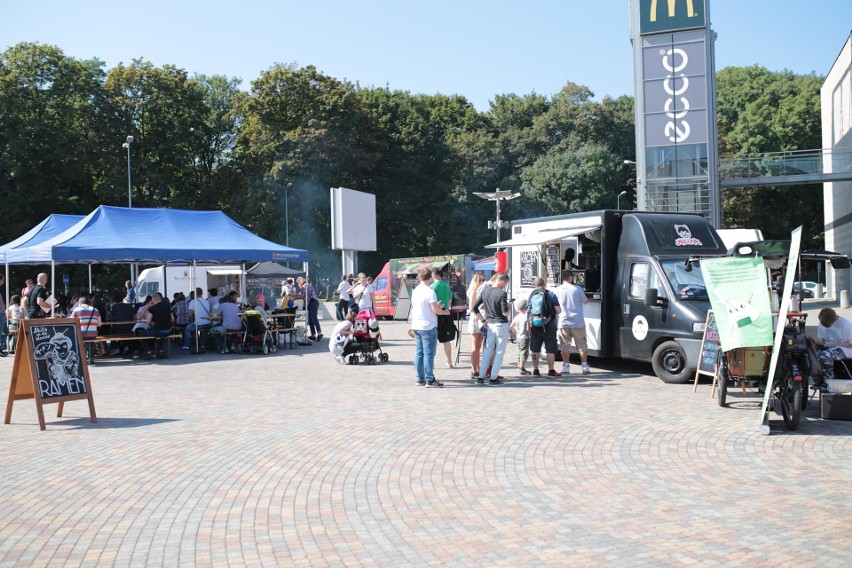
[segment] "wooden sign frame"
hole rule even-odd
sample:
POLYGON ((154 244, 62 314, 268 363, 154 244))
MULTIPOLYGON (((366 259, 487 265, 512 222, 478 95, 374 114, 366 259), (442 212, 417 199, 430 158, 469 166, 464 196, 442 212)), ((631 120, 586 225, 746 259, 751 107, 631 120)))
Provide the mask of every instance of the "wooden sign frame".
POLYGON ((75 318, 53 318, 49 319, 23 319, 20 323, 4 424, 10 424, 14 401, 19 400, 35 399, 40 430, 46 430, 43 405, 58 402, 57 417, 62 417, 65 402, 77 400, 88 400, 91 423, 97 422, 87 361, 83 349, 84 343, 79 320, 75 318), (69 327, 74 329, 75 339, 70 338, 67 334, 69 327))
POLYGON ((718 337, 718 329, 716 324, 714 312, 711 308, 707 313, 701 345, 693 388, 693 392, 697 392, 697 387, 700 375, 712 376, 714 379, 714 389, 718 369, 716 364, 712 371, 702 369, 702 362, 704 358, 705 350, 705 346, 709 343, 717 346, 717 351, 722 349, 718 337), (708 332, 715 333, 715 340, 712 336, 708 338, 708 332))

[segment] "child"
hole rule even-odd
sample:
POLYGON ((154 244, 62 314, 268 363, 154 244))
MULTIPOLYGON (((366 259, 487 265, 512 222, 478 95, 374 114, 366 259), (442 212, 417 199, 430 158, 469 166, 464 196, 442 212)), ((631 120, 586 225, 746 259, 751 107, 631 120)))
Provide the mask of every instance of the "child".
POLYGON ((518 366, 520 375, 530 375, 530 371, 525 369, 525 365, 530 353, 530 338, 529 331, 527 327, 527 318, 526 314, 527 308, 527 301, 522 298, 517 305, 518 313, 513 320, 510 326, 510 331, 515 334, 518 351, 518 366))

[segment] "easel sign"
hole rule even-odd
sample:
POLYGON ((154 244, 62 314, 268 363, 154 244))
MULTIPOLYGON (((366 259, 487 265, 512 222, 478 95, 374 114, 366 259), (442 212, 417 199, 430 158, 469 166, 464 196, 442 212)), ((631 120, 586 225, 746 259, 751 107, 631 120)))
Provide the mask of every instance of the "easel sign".
POLYGON ((714 384, 717 371, 717 364, 719 352, 721 347, 716 320, 712 309, 707 313, 698 364, 694 381, 693 393, 697 391, 697 386, 700 375, 708 375, 714 377, 714 384))
POLYGON ((14 360, 9 395, 5 417, 5 424, 10 424, 14 400, 35 399, 40 429, 46 430, 43 405, 49 403, 58 403, 57 417, 61 417, 65 401, 88 399, 91 422, 97 422, 93 400, 87 361, 82 352, 83 341, 79 320, 71 317, 70 319, 48 319, 22 320, 17 334, 19 338, 14 360))

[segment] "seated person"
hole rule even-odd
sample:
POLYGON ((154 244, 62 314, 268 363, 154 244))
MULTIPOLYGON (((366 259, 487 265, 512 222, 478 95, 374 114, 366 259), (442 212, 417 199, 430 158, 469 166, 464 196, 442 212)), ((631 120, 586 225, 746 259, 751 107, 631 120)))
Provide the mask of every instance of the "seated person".
POLYGON ((146 358, 151 358, 156 348, 156 338, 167 338, 171 333, 174 318, 170 308, 170 304, 164 300, 162 294, 158 292, 153 297, 152 302, 148 309, 148 314, 146 320, 148 324, 148 334, 154 338, 148 346, 146 358))
MULTIPOLYGON (((107 322, 129 322, 135 319, 135 311, 132 305, 123 301, 125 297, 120 294, 116 294, 113 298, 113 303, 110 308, 106 318, 107 322)), ((110 325, 107 331, 108 334, 115 335, 130 334, 133 324, 122 324, 120 325, 110 325)), ((118 342, 119 354, 126 353, 130 353, 132 350, 131 342, 127 341, 118 342)))
POLYGON ((816 386, 821 386, 825 380, 834 380, 834 361, 852 358, 852 323, 840 316, 831 308, 823 308, 818 315, 819 324, 816 343, 822 374, 822 380, 816 386))
POLYGON ((250 309, 257 310, 260 314, 265 324, 268 320, 268 316, 264 306, 263 295, 259 294, 255 297, 249 299, 249 305, 250 309))
POLYGON ((187 310, 187 317, 190 322, 186 327, 184 333, 184 340, 182 348, 185 350, 190 350, 190 339, 197 330, 206 330, 212 328, 212 323, 209 318, 210 316, 210 309, 206 299, 202 298, 203 290, 198 287, 195 292, 195 296, 189 304, 187 310))
MULTIPOLYGON (((211 320, 219 322, 211 330, 211 334, 217 336, 218 346, 220 353, 227 353, 226 343, 227 332, 242 331, 242 320, 240 314, 238 305, 233 300, 232 295, 226 295, 220 299, 214 315, 209 316, 211 320)), ((231 347, 232 352, 235 349, 231 347)))
POLYGON ((353 323, 356 317, 356 311, 350 310, 346 315, 344 319, 338 323, 332 332, 331 337, 331 341, 329 341, 329 350, 340 364, 347 364, 346 356, 357 351, 357 347, 353 338, 353 323))

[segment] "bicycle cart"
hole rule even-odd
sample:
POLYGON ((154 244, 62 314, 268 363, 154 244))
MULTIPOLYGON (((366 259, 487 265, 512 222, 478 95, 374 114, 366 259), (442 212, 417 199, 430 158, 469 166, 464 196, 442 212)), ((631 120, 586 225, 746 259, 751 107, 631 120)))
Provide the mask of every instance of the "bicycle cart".
MULTIPOLYGON (((807 314, 798 312, 788 312, 780 353, 773 383, 773 397, 780 407, 785 426, 789 430, 795 430, 799 423, 802 410, 806 408, 809 401, 808 386, 811 371, 807 354, 807 338, 805 334, 805 323, 807 314)), ((717 398, 719 406, 726 407, 728 386, 740 387, 745 395, 746 389, 756 389, 759 393, 766 390, 772 347, 747 347, 730 350, 726 352, 719 351, 717 362, 717 398)))

